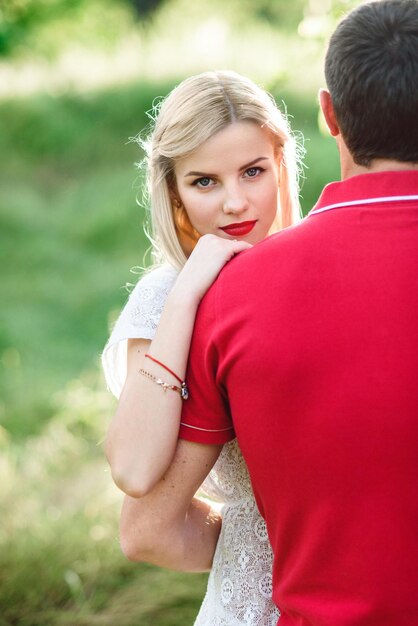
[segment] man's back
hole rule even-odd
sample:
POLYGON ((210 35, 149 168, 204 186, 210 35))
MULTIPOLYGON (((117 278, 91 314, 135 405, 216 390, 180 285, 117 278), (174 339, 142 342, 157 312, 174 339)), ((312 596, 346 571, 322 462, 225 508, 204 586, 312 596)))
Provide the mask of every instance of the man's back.
MULTIPOLYGON (((199 313, 188 375, 192 395, 183 415, 183 422, 212 431, 230 427, 230 412, 238 440, 249 467, 257 502, 266 519, 274 554, 274 598, 282 612, 282 626, 313 624, 320 626, 407 626, 418 623, 418 500, 415 493, 418 482, 418 270, 418 171, 364 175, 328 187, 318 207, 301 225, 274 236, 229 265, 206 298, 199 313), (194 387, 199 386, 199 399, 193 400, 194 387), (194 359, 193 354, 205 354, 204 359, 194 359)), ((181 435, 192 440, 191 428, 184 427, 181 435)), ((206 441, 200 434, 194 440, 206 441)))

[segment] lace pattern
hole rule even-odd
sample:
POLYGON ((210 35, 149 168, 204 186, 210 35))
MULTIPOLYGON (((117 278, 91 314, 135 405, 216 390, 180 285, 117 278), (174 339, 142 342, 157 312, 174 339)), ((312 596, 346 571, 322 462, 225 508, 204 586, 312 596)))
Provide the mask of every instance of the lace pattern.
POLYGON ((204 494, 220 502, 225 502, 222 511, 222 527, 213 561, 213 565, 209 577, 207 591, 202 606, 195 622, 195 626, 276 626, 280 614, 272 599, 272 563, 273 557, 265 523, 258 511, 255 501, 247 468, 236 439, 224 446, 216 464, 202 486, 204 494))
MULTIPOLYGON (((222 527, 214 557, 205 597, 194 626, 275 626, 280 614, 272 601, 272 554, 265 524, 258 511, 254 498, 247 468, 236 441, 234 440, 225 445, 214 467, 202 486, 204 495, 222 504, 222 527)), ((174 284, 178 273, 171 266, 165 265, 145 275, 137 284, 115 325, 102 357, 103 366, 108 386, 115 395, 119 396, 126 377, 126 347, 128 338, 138 338, 153 339, 165 301, 174 284)))
POLYGON ((155 334, 164 304, 169 292, 168 286, 163 284, 155 285, 148 285, 139 283, 132 295, 132 301, 130 311, 130 321, 133 326, 142 329, 149 329, 153 335, 155 334))

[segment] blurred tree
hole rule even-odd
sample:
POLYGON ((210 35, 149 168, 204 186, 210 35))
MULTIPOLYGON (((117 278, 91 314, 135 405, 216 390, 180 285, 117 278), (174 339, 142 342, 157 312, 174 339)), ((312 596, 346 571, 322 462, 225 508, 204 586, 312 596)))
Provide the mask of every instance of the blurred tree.
POLYGON ((2 0, 0 3, 0 56, 5 56, 9 55, 24 42, 30 33, 40 25, 46 22, 55 20, 72 12, 80 6, 86 0, 2 0))
POLYGON ((53 55, 67 43, 72 34, 68 24, 75 26, 80 38, 86 37, 91 43, 108 38, 110 31, 117 31, 123 29, 128 23, 132 23, 135 15, 144 15, 152 13, 162 1, 152 0, 0 0, 0 57, 12 56, 20 52, 34 51, 53 55), (61 38, 61 45, 49 46, 43 47, 42 42, 48 29, 55 32, 57 40, 61 38))
POLYGON ((135 12, 140 19, 148 18, 167 1, 165 0, 127 0, 132 4, 134 8, 135 12))
MULTIPOLYGON (((343 14, 360 4, 362 0, 294 0, 290 3, 286 0, 250 0, 229 0, 228 9, 233 11, 237 19, 244 21, 263 22, 271 25, 274 29, 292 31, 296 32, 299 26, 304 20, 321 17, 333 26, 341 18, 343 14)), ((225 9, 224 0, 219 0, 219 7, 225 9)))
MULTIPOLYGON (((105 30, 117 25, 121 12, 126 12, 126 20, 141 22, 147 28, 152 17, 169 4, 175 9, 177 0, 0 0, 0 57, 8 56, 32 47, 39 49, 34 43, 42 29, 48 28, 58 30, 63 22, 73 20, 78 23, 79 31, 94 26, 97 37, 105 30), (87 20, 82 18, 90 16, 87 20)), ((320 18, 332 28, 336 21, 343 13, 359 4, 360 0, 294 0, 290 3, 286 0, 231 0, 226 4, 224 0, 213 0, 210 7, 237 23, 269 24, 278 30, 296 31, 303 22, 320 18)), ((204 16, 207 5, 203 0, 193 0, 204 16)), ((322 28, 316 35, 321 36, 327 35, 322 28)), ((89 30, 87 38, 91 41, 94 36, 89 30)), ((188 15, 184 14, 181 19, 188 20, 188 15)))
MULTIPOLYGON (((282 29, 290 29, 297 26, 303 17, 305 5, 307 4, 307 0, 294 0, 290 3, 286 1, 268 0, 257 0, 257 3, 252 0, 244 0, 245 4, 245 12, 253 15, 256 19, 264 21, 282 29)), ((244 4, 241 0, 241 6, 244 4)))

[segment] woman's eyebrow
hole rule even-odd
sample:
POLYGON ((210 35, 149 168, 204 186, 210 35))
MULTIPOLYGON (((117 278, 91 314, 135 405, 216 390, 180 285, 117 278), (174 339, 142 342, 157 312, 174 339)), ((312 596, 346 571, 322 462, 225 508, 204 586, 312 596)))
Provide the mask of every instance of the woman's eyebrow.
POLYGON ((266 160, 269 158, 267 157, 261 156, 244 165, 239 168, 240 170, 247 169, 252 166, 256 164, 261 161, 266 160))
POLYGON ((217 175, 206 172, 191 171, 184 175, 185 178, 190 176, 201 177, 205 177, 212 178, 216 176, 217 175))
MULTIPOLYGON (((201 177, 216 177, 216 174, 214 174, 207 172, 191 171, 184 175, 185 178, 190 176, 201 177)), ((239 168, 240 171, 244 169, 246 169, 252 166, 261 161, 266 160, 269 158, 267 157, 261 156, 243 165, 239 168)))

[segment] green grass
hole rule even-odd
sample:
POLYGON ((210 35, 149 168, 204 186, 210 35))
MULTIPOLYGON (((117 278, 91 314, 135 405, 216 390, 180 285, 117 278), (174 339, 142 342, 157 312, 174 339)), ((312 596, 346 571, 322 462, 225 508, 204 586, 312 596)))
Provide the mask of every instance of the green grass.
POLYGON ((189 575, 166 571, 147 565, 137 565, 127 562, 119 552, 116 540, 92 541, 90 532, 94 529, 81 512, 66 519, 65 523, 55 523, 48 533, 25 533, 9 543, 2 551, 0 562, 3 572, 0 576, 1 590, 0 595, 1 625, 38 626, 56 626, 61 623, 76 626, 102 624, 125 626, 156 626, 192 625, 205 590, 207 575, 189 575))
POLYGON ((114 401, 104 389, 99 372, 93 371, 81 379, 68 385, 59 396, 60 409, 51 419, 41 435, 27 439, 24 443, 9 445, 5 437, 0 440, 0 469, 2 477, 0 488, 0 507, 2 511, 2 524, 0 530, 0 625, 38 626, 81 625, 155 626, 192 625, 205 591, 207 575, 189 575, 166 571, 150 566, 129 563, 122 555, 118 543, 118 516, 122 495, 113 485, 109 475, 99 441, 114 406, 114 401))

